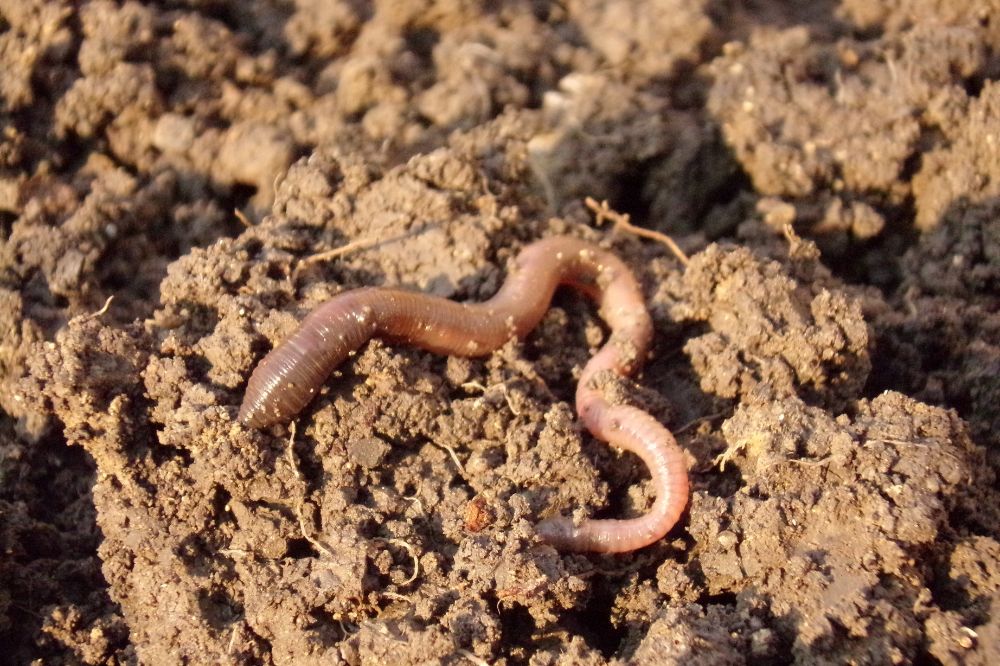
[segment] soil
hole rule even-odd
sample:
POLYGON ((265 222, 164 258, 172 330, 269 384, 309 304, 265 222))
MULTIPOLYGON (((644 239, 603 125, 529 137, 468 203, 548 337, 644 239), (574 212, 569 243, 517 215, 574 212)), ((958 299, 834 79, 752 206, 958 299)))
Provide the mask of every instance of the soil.
POLYGON ((1000 657, 1000 5, 996 0, 850 0, 801 3, 712 0, 513 0, 509 2, 317 0, 288 2, 3 0, 0 9, 0 639, 4 662, 19 664, 741 664, 996 664, 1000 657), (673 429, 686 452, 693 490, 686 514, 663 542, 628 555, 563 555, 537 541, 531 525, 554 512, 617 516, 641 513, 653 498, 639 460, 594 440, 579 425, 571 405, 576 375, 606 334, 589 302, 562 291, 534 334, 482 360, 447 358, 374 340, 339 371, 291 429, 248 430, 234 421, 251 368, 313 306, 347 287, 394 284, 461 300, 482 300, 497 291, 512 256, 533 239, 563 232, 603 243, 635 266, 656 324, 655 353, 639 376, 617 388, 673 429), (596 222, 585 196, 607 201, 638 225, 672 236, 691 257, 686 265, 661 244, 596 222), (319 262, 314 256, 354 242, 354 250, 319 262))

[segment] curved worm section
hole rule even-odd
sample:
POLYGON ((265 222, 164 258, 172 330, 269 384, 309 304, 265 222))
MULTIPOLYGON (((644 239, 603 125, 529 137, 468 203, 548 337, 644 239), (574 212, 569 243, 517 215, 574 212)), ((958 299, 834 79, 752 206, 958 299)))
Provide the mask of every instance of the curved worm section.
POLYGON ((582 240, 557 236, 527 246, 516 259, 512 271, 498 293, 486 302, 465 304, 423 294, 387 288, 362 288, 341 293, 315 309, 292 335, 270 352, 253 371, 239 414, 240 423, 257 429, 288 420, 306 406, 334 369, 373 336, 447 355, 474 356, 488 355, 513 338, 523 338, 540 322, 558 285, 570 285, 595 300, 611 332, 609 340, 585 366, 576 392, 577 411, 593 436, 637 454, 649 468, 657 497, 651 510, 639 518, 624 520, 586 520, 577 525, 562 516, 545 520, 536 527, 540 538, 558 548, 571 551, 626 552, 648 545, 662 538, 677 521, 688 500, 688 481, 683 456, 673 436, 650 415, 634 407, 608 404, 597 384, 603 374, 632 375, 645 360, 652 337, 652 324, 638 284, 626 265, 614 255, 582 240))
POLYGON ((605 440, 614 445, 637 454, 649 468, 657 495, 654 504, 646 514, 634 519, 589 519, 576 526, 570 518, 560 516, 544 520, 536 526, 536 533, 546 542, 563 551, 617 553, 628 552, 647 546, 661 539, 676 523, 686 505, 689 491, 687 473, 682 453, 673 436, 648 414, 632 406, 618 405, 609 407, 600 418, 602 422, 599 432, 588 425, 595 436, 605 440))

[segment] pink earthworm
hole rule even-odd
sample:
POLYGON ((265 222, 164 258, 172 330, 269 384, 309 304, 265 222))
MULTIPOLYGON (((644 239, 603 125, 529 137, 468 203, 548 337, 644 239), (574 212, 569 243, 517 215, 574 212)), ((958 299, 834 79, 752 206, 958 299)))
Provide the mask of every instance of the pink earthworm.
POLYGON ((243 425, 259 428, 289 420, 309 403, 336 366, 374 336, 447 355, 486 356, 513 338, 524 338, 541 320, 558 285, 569 285, 597 302, 600 314, 610 329, 610 338, 583 369, 576 393, 576 407, 582 421, 595 437, 638 455, 649 469, 657 496, 650 510, 636 519, 587 519, 578 524, 562 516, 545 519, 535 527, 541 540, 563 551, 628 552, 657 542, 675 525, 687 503, 689 488, 683 453, 670 432, 647 413, 633 406, 609 404, 598 384, 607 373, 628 376, 644 363, 653 336, 652 323, 636 279, 619 257, 592 244, 569 237, 553 237, 530 244, 515 259, 514 266, 498 293, 482 303, 460 303, 424 294, 388 288, 363 288, 346 291, 318 306, 287 339, 271 351, 253 371, 238 417, 243 425))

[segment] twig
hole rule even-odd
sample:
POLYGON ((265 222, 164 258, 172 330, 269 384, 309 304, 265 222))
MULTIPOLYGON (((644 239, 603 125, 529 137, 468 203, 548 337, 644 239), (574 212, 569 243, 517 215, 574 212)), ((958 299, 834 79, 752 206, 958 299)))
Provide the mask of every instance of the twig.
POLYGON ((329 558, 334 559, 334 552, 313 536, 306 525, 305 517, 302 511, 302 507, 304 506, 304 502, 300 500, 296 507, 296 511, 301 535, 322 554, 329 558))
POLYGON ((519 416, 520 412, 514 405, 510 396, 506 383, 502 382, 488 387, 477 381, 470 381, 462 384, 461 387, 467 390, 477 390, 485 394, 493 388, 499 387, 504 397, 508 407, 514 416, 519 416))
POLYGON ((401 241, 405 239, 419 235, 432 228, 440 225, 428 223, 392 237, 384 238, 377 235, 369 236, 355 240, 333 249, 311 255, 300 260, 295 268, 295 272, 307 266, 317 263, 334 259, 349 253, 401 241))
POLYGON ((769 469, 774 466, 783 464, 796 465, 801 465, 809 467, 821 467, 828 464, 833 460, 832 456, 826 456, 826 457, 814 460, 799 458, 776 459, 768 462, 765 469, 769 469))
POLYGON ((614 233, 622 230, 644 238, 656 241, 666 246, 684 266, 689 265, 690 259, 669 235, 634 225, 630 222, 630 215, 619 213, 611 208, 606 200, 599 203, 591 197, 587 197, 584 204, 593 211, 598 225, 602 224, 606 219, 614 223, 614 233))
POLYGON ((316 263, 330 260, 352 252, 358 250, 371 248, 384 241, 377 237, 368 237, 353 241, 339 247, 326 251, 311 255, 300 260, 298 264, 298 268, 316 263))
MULTIPOLYGON (((322 554, 330 558, 334 558, 334 553, 324 544, 314 537, 311 529, 307 529, 306 520, 302 509, 305 503, 304 499, 300 498, 296 506, 296 514, 302 536, 322 554)), ((296 433, 296 424, 293 420, 290 427, 290 434, 288 442, 287 455, 292 470, 296 479, 302 481, 303 477, 299 469, 297 460, 294 453, 294 440, 296 433)))
POLYGON ((234 624, 230 639, 227 650, 227 654, 232 654, 236 645, 236 640, 242 628, 244 620, 240 620, 234 624))
POLYGON ((294 441, 296 434, 296 422, 292 421, 290 425, 290 432, 286 454, 291 468, 297 480, 302 480, 303 478, 299 470, 297 461, 294 450, 294 441))
POLYGON ((423 512, 424 510, 422 501, 419 497, 415 496, 404 496, 403 499, 412 502, 414 507, 418 507, 416 511, 423 512))
POLYGON ((447 451, 456 466, 463 477, 466 477, 466 471, 455 450, 455 449, 447 445, 432 441, 432 444, 447 451))
POLYGON ((252 228, 255 226, 247 217, 242 211, 238 209, 234 209, 234 215, 244 226, 248 228, 252 228))
POLYGON ((100 317, 108 311, 111 304, 115 296, 112 293, 106 300, 102 307, 97 311, 87 315, 87 320, 95 319, 100 317))
POLYGON ((727 412, 716 412, 718 413, 711 414, 696 418, 686 423, 679 427, 672 430, 672 432, 675 436, 703 422, 711 422, 721 417, 726 416, 727 412))
POLYGON ((416 580, 420 572, 420 565, 416 550, 411 544, 404 540, 396 538, 390 539, 380 539, 374 539, 374 543, 398 545, 406 550, 414 562, 414 569, 412 575, 405 581, 398 585, 401 587, 408 585, 416 580))

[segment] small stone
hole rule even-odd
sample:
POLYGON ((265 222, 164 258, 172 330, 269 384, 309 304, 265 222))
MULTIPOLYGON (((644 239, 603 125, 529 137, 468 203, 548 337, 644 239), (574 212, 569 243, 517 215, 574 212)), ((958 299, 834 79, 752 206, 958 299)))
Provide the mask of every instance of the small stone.
POLYGON ((759 658, 772 654, 774 650, 775 637, 773 631, 767 628, 763 628, 753 632, 750 638, 750 653, 759 658))
POLYGON ((724 548, 728 550, 733 548, 738 543, 738 538, 732 531, 726 530, 719 533, 717 537, 718 543, 724 548))
POLYGON ((378 467, 391 449, 390 445, 384 441, 376 437, 354 440, 350 441, 347 446, 349 456, 352 461, 364 468, 371 469, 378 467))
POLYGON ((195 127, 192 119, 176 114, 166 113, 158 119, 153 136, 153 145, 162 152, 177 154, 186 152, 194 142, 195 136, 195 127))

